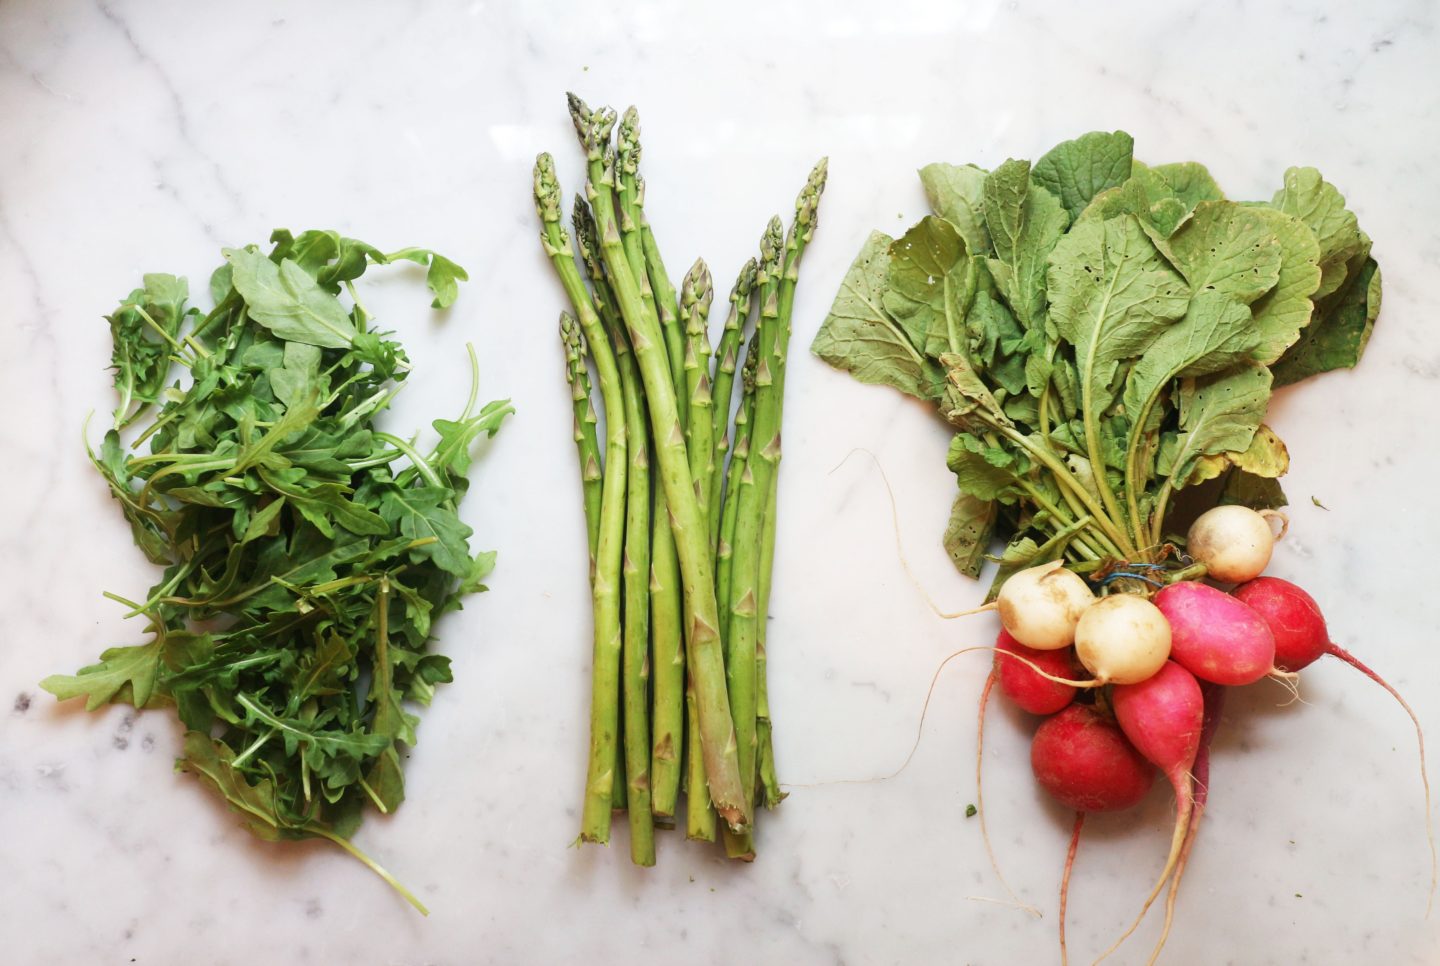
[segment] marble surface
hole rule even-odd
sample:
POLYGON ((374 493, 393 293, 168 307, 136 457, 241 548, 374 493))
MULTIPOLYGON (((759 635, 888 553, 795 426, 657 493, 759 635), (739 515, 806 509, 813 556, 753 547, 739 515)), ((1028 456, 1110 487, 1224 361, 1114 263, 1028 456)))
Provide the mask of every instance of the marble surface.
MULTIPOLYGON (((959 659, 942 675, 914 763, 889 782, 824 784, 893 772, 912 744, 929 675, 948 651, 994 633, 987 617, 956 624, 934 619, 900 565, 879 475, 853 448, 873 450, 896 488, 903 548, 921 584, 947 607, 976 602, 980 588, 955 577, 937 544, 951 493, 943 428, 921 408, 794 353, 770 656, 780 769, 793 794, 760 830, 760 861, 739 867, 669 835, 654 871, 631 869, 622 848, 573 850, 585 744, 588 626, 582 527, 554 319, 563 299, 536 242, 528 179, 535 151, 553 149, 572 190, 580 167, 562 92, 643 109, 651 221, 675 263, 700 253, 728 277, 822 152, 831 158, 830 189, 796 306, 796 344, 807 344, 867 230, 909 225, 925 204, 913 170, 932 159, 996 164, 1090 129, 1125 127, 1145 160, 1204 159, 1233 196, 1269 195, 1287 164, 1316 164, 1351 197, 1386 275, 1385 309, 1363 368, 1281 393, 1271 419, 1292 450, 1293 527, 1271 570, 1303 581, 1327 607, 1334 633, 1405 690, 1431 734, 1440 735, 1440 622, 1425 606, 1437 530, 1435 412, 1440 409, 1440 199, 1433 164, 1440 133, 1436 4, 1379 0, 1316 14, 1309 5, 995 2, 786 5, 737 1, 686 14, 665 3, 245 3, 0 0, 0 386, 4 386, 0 534, 0 943, 5 963, 1035 963, 1055 960, 1056 891, 1070 821, 1034 789, 1026 763, 1028 721, 994 710, 986 759, 990 832, 1007 878, 1042 919, 1007 905, 964 806, 974 800, 975 702, 986 662, 959 659), (335 849, 258 843, 172 762, 180 736, 166 714, 59 707, 34 684, 140 634, 99 591, 137 594, 154 579, 79 445, 86 412, 108 412, 106 311, 149 270, 205 276, 222 246, 263 239, 274 225, 333 227, 386 246, 433 245, 469 267, 473 278, 447 319, 427 318, 415 275, 401 275, 375 295, 424 374, 397 402, 390 426, 422 426, 464 397, 463 339, 479 346, 487 395, 513 397, 519 413, 487 450, 464 514, 500 557, 491 592, 439 627, 458 674, 424 719, 405 806, 393 821, 371 820, 358 837, 431 905, 428 921, 335 849)), ((1440 963, 1440 919, 1426 919, 1424 816, 1410 723, 1381 691, 1338 665, 1306 673, 1302 704, 1266 685, 1233 696, 1216 748, 1211 812, 1189 871, 1168 963, 1440 963)), ((1092 821, 1077 861, 1070 931, 1077 962, 1104 947, 1128 919, 1161 863, 1172 802, 1159 790, 1135 813, 1092 821)), ((1158 918, 1118 962, 1140 962, 1158 918)))

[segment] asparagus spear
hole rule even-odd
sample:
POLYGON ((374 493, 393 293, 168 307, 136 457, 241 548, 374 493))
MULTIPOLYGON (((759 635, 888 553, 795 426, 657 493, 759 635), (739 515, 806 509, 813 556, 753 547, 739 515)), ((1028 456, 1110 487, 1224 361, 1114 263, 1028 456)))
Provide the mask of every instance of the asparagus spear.
MULTIPOLYGON (((717 553, 722 515, 721 511, 725 478, 723 472, 730 443, 729 433, 731 400, 744 326, 750 314, 752 293, 758 268, 757 262, 752 257, 742 268, 729 296, 730 308, 714 357, 712 432, 714 455, 709 494, 709 516, 712 553, 717 553)), ((725 619, 724 609, 722 605, 722 631, 725 619)))
POLYGON ((612 342, 621 383, 629 458, 626 498, 626 523, 622 568, 624 591, 622 665, 622 715, 623 767, 627 797, 632 862, 643 867, 655 865, 654 824, 650 804, 649 689, 649 618, 650 514, 651 497, 648 436, 640 377, 620 316, 599 260, 594 222, 582 198, 577 197, 572 216, 577 247, 591 283, 597 311, 612 342))
MULTIPOLYGON (((685 716, 685 660, 681 576, 678 557, 670 527, 668 500, 663 487, 656 487, 653 520, 653 545, 651 591, 653 605, 654 731, 651 771, 653 785, 652 808, 655 815, 666 819, 674 815, 681 782, 680 754, 685 716)), ((664 297, 657 303, 641 234, 643 189, 637 176, 641 153, 637 111, 632 107, 625 112, 618 127, 614 160, 617 178, 615 200, 624 254, 640 291, 642 311, 659 326, 674 321, 674 293, 661 265, 658 272, 664 287, 664 297)), ((683 385, 679 358, 671 360, 667 354, 667 368, 678 392, 683 385)), ((684 420, 683 397, 676 397, 684 420)))
MULTIPOLYGON (((679 320, 679 309, 677 293, 667 273, 651 227, 644 213, 645 181, 637 173, 635 177, 636 219, 640 228, 642 245, 660 324, 665 337, 666 351, 672 373, 679 374, 683 369, 683 335, 679 320)), ((688 399, 682 396, 679 400, 679 410, 682 421, 688 418, 688 399)), ((633 128, 637 146, 635 157, 638 164, 638 117, 636 115, 633 128)), ((677 381, 677 392, 683 391, 677 381)), ((634 112, 632 107, 626 114, 634 112)))
POLYGON ((716 552, 717 598, 724 603, 721 610, 722 640, 726 641, 726 655, 727 665, 731 657, 729 625, 730 617, 730 596, 734 537, 739 505, 738 492, 748 459, 750 443, 750 425, 753 421, 755 380, 758 358, 758 332, 752 334, 747 345, 742 370, 742 399, 734 420, 735 443, 726 478, 721 525, 716 552))
POLYGON ((778 332, 778 296, 782 255, 775 241, 775 233, 769 227, 762 239, 762 259, 757 281, 761 306, 752 353, 756 361, 753 413, 747 458, 732 495, 736 508, 729 577, 729 620, 726 626, 727 683, 737 738, 741 778, 747 801, 753 801, 757 741, 755 731, 757 706, 756 683, 756 641, 758 622, 758 591, 764 506, 768 498, 769 477, 760 475, 774 465, 762 459, 758 447, 770 441, 775 433, 774 380, 774 357, 778 332))
POLYGON ((683 365, 686 395, 689 400, 689 419, 686 430, 689 464, 700 512, 709 520, 710 510, 710 482, 715 465, 710 368, 711 350, 707 322, 713 296, 712 277, 703 260, 697 259, 683 280, 681 310, 684 319, 686 340, 683 365))
POLYGON ((768 699, 766 643, 768 611, 776 536, 779 462, 781 457, 780 428, 783 411, 786 359, 800 262, 816 227, 820 197, 824 189, 828 163, 823 157, 813 169, 796 203, 796 216, 787 238, 784 271, 780 284, 778 304, 778 331, 774 355, 774 431, 773 444, 766 442, 760 454, 762 464, 773 459, 773 467, 770 471, 760 548, 760 578, 756 646, 757 708, 757 735, 760 777, 766 806, 773 809, 783 797, 775 770, 768 699))
POLYGON ((666 494, 682 575, 690 673, 695 683, 696 703, 710 797, 724 820, 735 829, 747 826, 752 808, 742 785, 725 676, 707 526, 695 498, 675 392, 658 324, 645 313, 639 287, 623 249, 613 200, 614 168, 604 164, 604 150, 616 117, 607 108, 592 113, 571 94, 571 113, 586 150, 590 173, 589 198, 597 222, 603 262, 615 292, 638 361, 648 403, 659 473, 666 494))
POLYGON ((559 189, 551 156, 542 153, 537 159, 534 178, 536 208, 543 225, 542 242, 573 305, 595 363, 606 420, 606 452, 602 475, 602 496, 593 588, 594 622, 591 741, 581 825, 581 841, 608 842, 615 776, 621 643, 619 581, 624 523, 627 439, 624 420, 615 416, 624 412, 617 364, 588 292, 576 266, 567 232, 560 223, 559 189))
POLYGON ((579 324, 568 312, 561 312, 561 338, 566 351, 566 380, 571 389, 574 412, 574 436, 581 466, 583 498, 590 559, 590 573, 593 581, 595 569, 601 505, 601 469, 596 430, 597 416, 593 405, 590 380, 585 360, 587 351, 579 324))

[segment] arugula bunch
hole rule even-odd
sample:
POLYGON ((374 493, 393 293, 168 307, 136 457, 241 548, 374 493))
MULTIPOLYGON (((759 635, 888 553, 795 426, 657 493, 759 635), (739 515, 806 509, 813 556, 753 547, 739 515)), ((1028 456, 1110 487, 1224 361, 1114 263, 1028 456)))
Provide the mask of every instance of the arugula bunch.
POLYGON ((187 731, 178 768, 198 775, 242 814, 250 830, 265 839, 327 838, 366 862, 422 911, 419 902, 349 841, 367 803, 388 814, 405 798, 399 747, 415 745, 417 718, 404 703, 428 704, 437 685, 451 681, 449 659, 428 649, 434 620, 480 590, 495 553, 473 554, 456 506, 467 489, 472 440, 495 431, 512 409, 505 400, 477 407, 473 356, 470 398, 459 418, 433 422, 440 441, 424 455, 410 441, 379 430, 374 423, 411 371, 402 345, 374 328, 353 284, 370 266, 404 259, 426 265, 435 308, 449 307, 466 275, 460 266, 426 249, 386 253, 332 231, 275 231, 268 255, 253 246, 229 251, 209 282, 215 308, 204 314, 190 306, 185 279, 153 273, 110 316, 119 407, 94 462, 120 504, 140 549, 165 572, 143 602, 121 601, 150 622, 148 643, 105 650, 98 664, 41 683, 59 698, 85 697, 88 711, 110 701, 145 708, 172 705, 187 731), (146 426, 127 452, 118 431, 148 413, 146 426), (176 364, 189 378, 166 385, 176 364))
POLYGON ((1148 166, 1134 159, 1129 134, 1093 132, 1059 145, 1034 163, 1010 159, 990 173, 972 165, 930 164, 919 172, 932 212, 898 239, 874 231, 853 263, 811 350, 865 382, 886 384, 933 404, 956 429, 948 457, 959 487, 944 542, 958 570, 975 577, 997 528, 1008 540, 996 586, 1013 570, 1063 556, 1080 570, 1165 560, 1175 548, 1165 525, 1175 492, 1218 477, 1214 499, 1262 508, 1285 505, 1277 480, 1289 466, 1284 443, 1262 422, 1273 389, 1359 361, 1380 307, 1380 277, 1368 239, 1336 189, 1311 168, 1290 168, 1270 202, 1229 201, 1203 166, 1193 162, 1148 166))

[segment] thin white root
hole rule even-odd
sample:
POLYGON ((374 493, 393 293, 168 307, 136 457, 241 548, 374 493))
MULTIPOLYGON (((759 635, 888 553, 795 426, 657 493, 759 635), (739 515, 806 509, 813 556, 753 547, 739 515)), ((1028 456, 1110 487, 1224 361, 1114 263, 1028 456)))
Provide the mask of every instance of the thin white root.
MULTIPOLYGON (((1043 917, 1039 909, 1022 901, 1008 883, 1000 869, 988 832, 984 802, 982 776, 985 719, 990 695, 997 681, 996 672, 992 669, 982 690, 978 705, 977 743, 975 780, 976 784, 976 809, 980 822, 983 843, 993 871, 1012 902, 1004 903, 1026 911, 1037 919, 1043 917)), ((982 901, 1000 902, 1004 901, 991 899, 982 901)))
POLYGON ((877 456, 868 449, 857 447, 851 451, 828 472, 832 474, 838 470, 857 453, 863 453, 871 458, 880 476, 888 497, 892 521, 892 528, 897 554, 906 576, 934 614, 943 619, 952 619, 976 614, 996 609, 997 605, 993 602, 968 610, 953 612, 947 612, 935 602, 911 568, 904 550, 898 514, 898 503, 887 475, 877 456))
POLYGON ((1268 522, 1277 518, 1280 522, 1280 532, 1273 537, 1277 541, 1282 540, 1288 531, 1289 521, 1287 515, 1282 512, 1271 509, 1257 511, 1260 516, 1268 522))

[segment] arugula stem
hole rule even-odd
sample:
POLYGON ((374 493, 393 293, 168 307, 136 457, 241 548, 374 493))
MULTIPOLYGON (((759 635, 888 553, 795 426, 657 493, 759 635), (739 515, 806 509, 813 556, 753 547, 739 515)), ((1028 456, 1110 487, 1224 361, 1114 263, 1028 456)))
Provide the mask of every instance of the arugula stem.
POLYGON ((260 736, 242 751, 231 763, 233 767, 238 769, 247 759, 274 736, 278 732, 276 728, 272 727, 269 731, 260 736))
POLYGON ((378 863, 344 837, 339 836, 321 827, 312 825, 304 827, 306 831, 327 839, 338 845, 377 874, 421 914, 428 917, 429 911, 425 905, 378 863))
POLYGON ((413 467, 429 484, 438 488, 445 488, 446 486, 427 459, 418 452, 410 443, 390 433, 375 431, 373 437, 387 443, 402 453, 410 460, 413 467))

